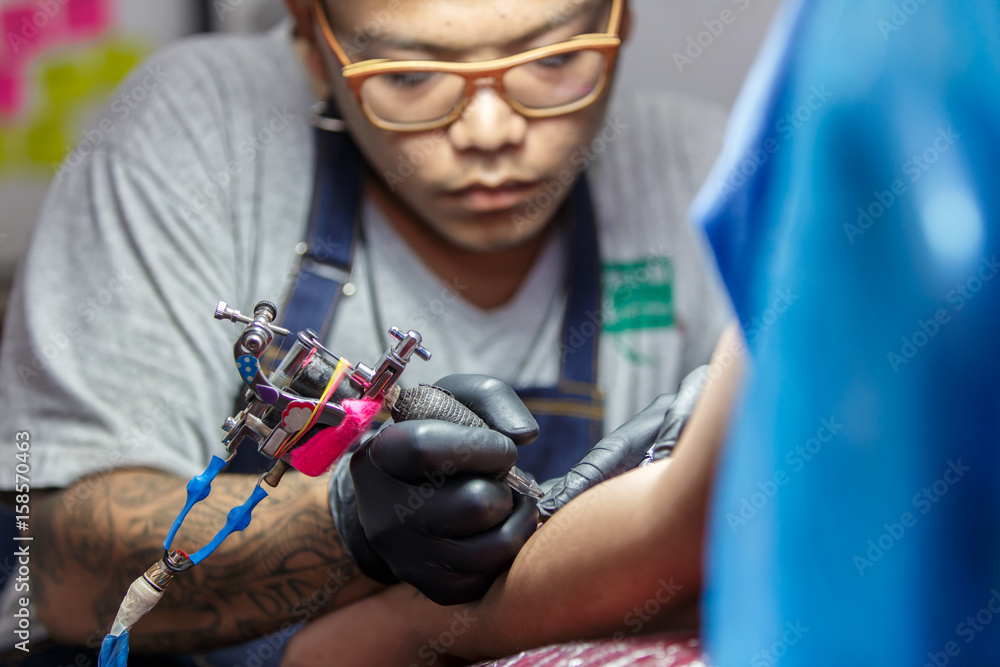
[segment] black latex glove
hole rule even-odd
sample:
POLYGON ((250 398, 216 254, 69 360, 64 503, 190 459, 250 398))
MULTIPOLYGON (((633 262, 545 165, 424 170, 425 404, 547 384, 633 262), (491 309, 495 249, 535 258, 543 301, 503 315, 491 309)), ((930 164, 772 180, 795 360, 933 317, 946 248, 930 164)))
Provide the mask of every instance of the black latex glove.
POLYGON ((690 373, 682 382, 677 394, 664 394, 658 397, 644 410, 600 441, 566 475, 541 484, 545 495, 538 503, 540 519, 545 521, 574 498, 595 485, 636 468, 651 450, 667 456, 673 448, 695 404, 708 372, 708 366, 703 366, 690 373))
POLYGON ((508 568, 537 525, 537 514, 533 499, 515 493, 495 476, 508 470, 517 460, 517 446, 530 443, 538 434, 537 423, 511 388, 502 381, 485 376, 455 374, 436 383, 481 417, 491 428, 473 428, 440 421, 410 421, 386 427, 350 457, 350 476, 344 462, 335 469, 331 484, 331 509, 345 547, 366 575, 387 584, 400 579, 412 585, 438 604, 457 604, 481 598, 497 576, 508 568))

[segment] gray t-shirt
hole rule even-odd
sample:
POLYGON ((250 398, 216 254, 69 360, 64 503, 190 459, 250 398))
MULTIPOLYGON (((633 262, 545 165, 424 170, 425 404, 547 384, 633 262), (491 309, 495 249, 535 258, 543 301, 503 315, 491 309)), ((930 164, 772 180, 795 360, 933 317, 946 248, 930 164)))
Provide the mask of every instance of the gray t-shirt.
MULTIPOLYGON (((287 25, 263 35, 199 37, 172 45, 135 72, 110 105, 96 135, 76 149, 47 196, 29 252, 20 267, 0 350, 0 457, 14 461, 14 432, 29 431, 32 488, 63 487, 88 474, 119 466, 147 466, 189 477, 202 471, 210 456, 222 452, 220 424, 232 409, 241 384, 232 356, 232 345, 243 326, 212 319, 219 299, 247 312, 264 297, 280 303, 290 283, 310 203, 314 155, 307 110, 315 101, 292 47, 287 25)), ((708 358, 731 310, 702 242, 687 222, 686 210, 720 145, 724 114, 693 100, 662 95, 637 99, 611 111, 599 138, 580 150, 578 165, 587 169, 599 225, 603 291, 599 383, 607 395, 606 431, 617 427, 662 392, 675 390, 682 376, 708 358)), ((370 255, 355 260, 356 294, 343 302, 328 348, 354 362, 374 363, 384 347, 385 336, 376 336, 372 307, 376 301, 384 324, 418 329, 435 356, 430 362, 413 361, 403 378, 407 386, 457 372, 491 373, 517 384, 554 384, 558 371, 560 325, 565 305, 561 276, 567 262, 556 234, 516 296, 502 307, 484 312, 461 299, 461 285, 445 284, 424 265, 372 206, 365 207, 370 255), (375 299, 366 286, 370 269, 377 285, 375 299)), ((4 476, 0 488, 11 488, 15 479, 4 476)))

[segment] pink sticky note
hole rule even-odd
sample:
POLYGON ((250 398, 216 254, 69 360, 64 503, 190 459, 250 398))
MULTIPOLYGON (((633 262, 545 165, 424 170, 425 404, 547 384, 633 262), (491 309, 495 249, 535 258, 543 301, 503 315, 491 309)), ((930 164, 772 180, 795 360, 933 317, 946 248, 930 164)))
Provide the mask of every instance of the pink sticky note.
POLYGON ((4 60, 16 62, 25 62, 38 51, 45 36, 45 26, 39 27, 35 15, 37 8, 33 5, 22 5, 5 7, 0 14, 0 23, 2 27, 4 38, 3 42, 4 60))
POLYGON ((25 82, 19 70, 12 66, 0 67, 0 116, 12 117, 19 113, 25 104, 25 82))
POLYGON ((68 0, 65 7, 67 14, 67 23, 70 30, 75 37, 95 36, 101 33, 111 25, 111 0, 68 0))

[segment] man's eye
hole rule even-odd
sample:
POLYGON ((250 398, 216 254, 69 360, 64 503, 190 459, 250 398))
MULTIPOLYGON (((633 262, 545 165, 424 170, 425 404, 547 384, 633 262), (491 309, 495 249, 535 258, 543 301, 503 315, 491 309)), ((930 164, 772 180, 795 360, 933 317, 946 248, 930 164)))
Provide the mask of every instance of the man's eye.
POLYGON ((432 79, 436 74, 432 72, 409 72, 405 73, 396 73, 385 75, 388 82, 396 87, 405 88, 418 86, 432 79))
POLYGON ((580 54, 574 52, 551 56, 536 61, 539 66, 549 68, 558 68, 566 66, 580 54))

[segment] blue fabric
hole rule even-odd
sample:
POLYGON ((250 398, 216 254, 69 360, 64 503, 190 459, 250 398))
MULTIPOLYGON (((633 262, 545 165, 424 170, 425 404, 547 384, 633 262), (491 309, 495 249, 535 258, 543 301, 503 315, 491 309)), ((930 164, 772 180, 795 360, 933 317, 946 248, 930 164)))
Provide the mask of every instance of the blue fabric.
POLYGON ((129 651, 129 634, 127 630, 118 636, 107 635, 102 642, 101 649, 99 656, 99 667, 126 667, 129 651))
POLYGON ((785 4, 734 113, 727 149, 696 205, 746 333, 753 366, 728 441, 713 502, 705 618, 709 654, 716 665, 1000 665, 1000 403, 1000 278, 1000 161, 1000 11, 995 1, 933 2, 926 0, 820 0, 785 4))

